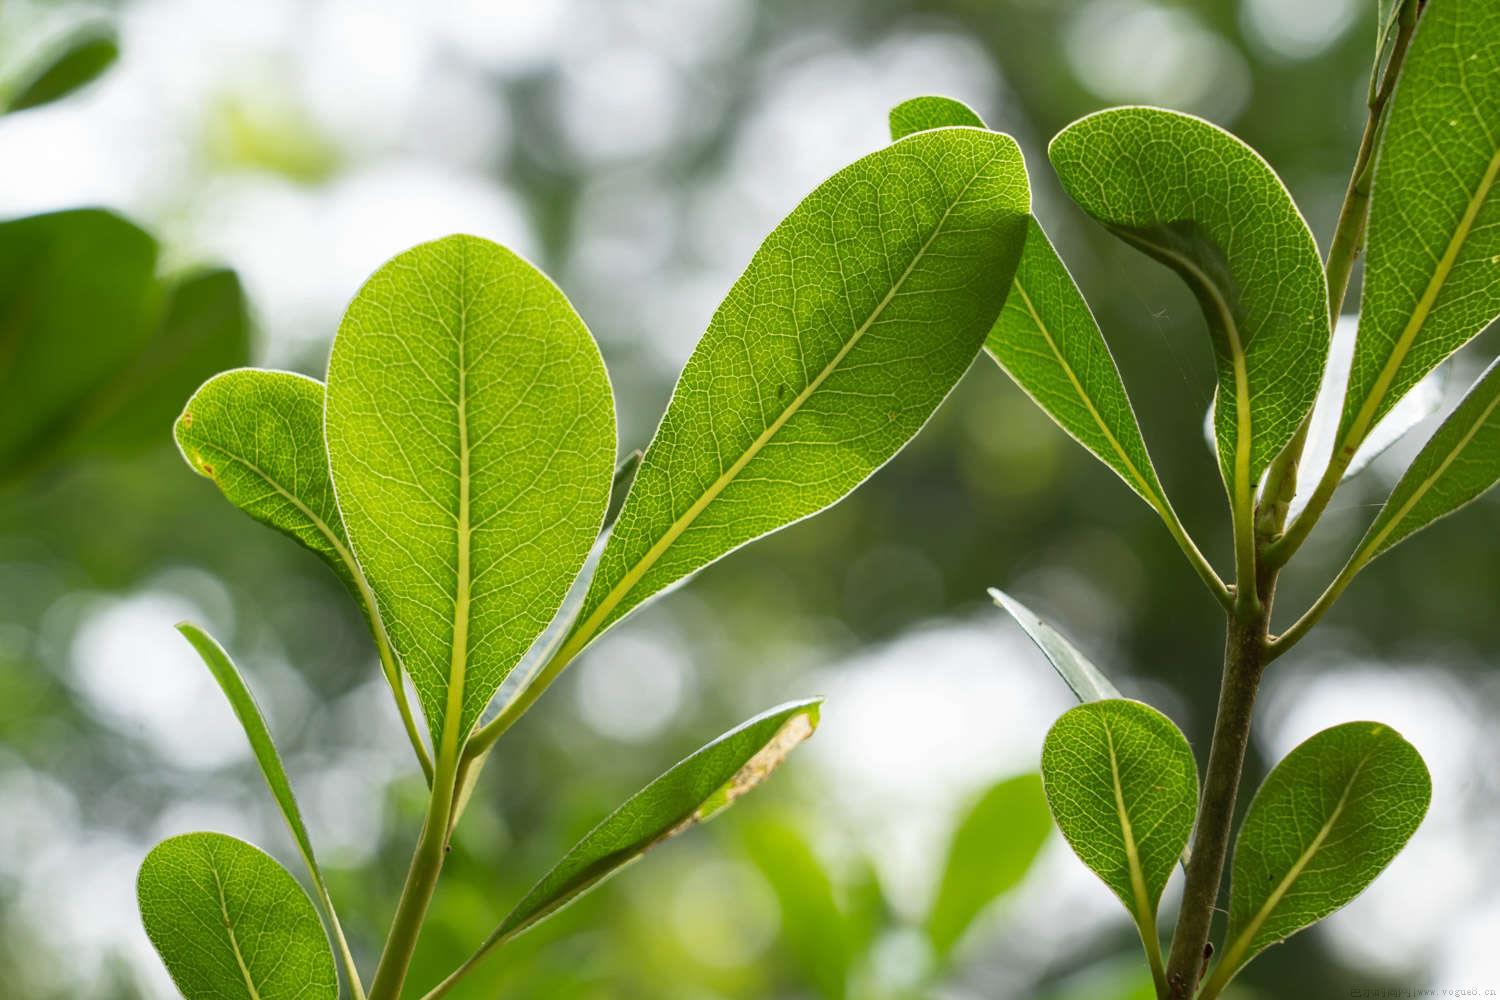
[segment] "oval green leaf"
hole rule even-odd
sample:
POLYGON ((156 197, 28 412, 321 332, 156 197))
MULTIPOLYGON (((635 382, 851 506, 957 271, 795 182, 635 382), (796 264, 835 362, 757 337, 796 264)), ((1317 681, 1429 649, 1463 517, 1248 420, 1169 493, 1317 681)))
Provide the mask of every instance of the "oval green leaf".
POLYGON ((1120 693, 1104 674, 1076 649, 1068 639, 1020 602, 998 589, 990 588, 989 594, 994 602, 1011 616, 1044 655, 1080 701, 1088 702, 1122 698, 1120 693))
POLYGON ((855 162, 818 187, 768 237, 716 313, 684 371, 618 518, 564 660, 640 603, 745 543, 819 511, 845 496, 897 452, 922 426, 968 367, 1000 309, 1021 247, 1030 197, 1019 151, 1012 138, 979 129, 941 129, 912 136, 855 162))
POLYGON ((1015 888, 1029 871, 1051 831, 1051 819, 1039 776, 1028 773, 993 784, 971 807, 954 830, 941 880, 926 922, 927 936, 939 959, 948 957, 975 920, 991 903, 1015 888))
POLYGON ((219 833, 190 833, 162 840, 144 859, 137 881, 137 894, 145 930, 185 1000, 338 1000, 338 986, 331 950, 311 901, 290 874, 278 862, 248 843, 219 833))
POLYGON ((326 883, 313 851, 312 843, 284 767, 260 708, 236 667, 222 647, 208 633, 185 621, 176 626, 202 659, 223 691, 242 727, 265 780, 301 855, 339 952, 339 958, 356 999, 363 996, 362 985, 326 883))
POLYGON ((1500 361, 1489 367, 1446 420, 1439 427, 1403 475, 1361 543, 1356 558, 1365 564, 1411 535, 1473 501, 1500 481, 1500 394, 1500 361))
POLYGON ((432 1000, 447 993, 456 982, 497 946, 539 923, 628 866, 655 846, 719 814, 766 779, 798 745, 812 734, 818 722, 820 698, 784 704, 758 715, 697 750, 636 793, 580 840, 517 904, 471 958, 426 997, 432 1000))
POLYGON ((1043 745, 1041 772, 1048 803, 1060 831, 1079 858, 1119 897, 1136 923, 1154 970, 1161 966, 1155 919, 1161 894, 1190 837, 1197 808, 1198 780, 1195 759, 1186 738, 1166 716, 1141 702, 1119 699, 1083 703, 1061 716, 1048 733, 1043 745))
POLYGON ((1379 723, 1360 721, 1328 728, 1302 743, 1272 770, 1252 801, 1237 837, 1232 869, 1229 925, 1222 957, 1199 996, 1211 999, 1254 955, 1351 902, 1379 875, 1417 830, 1432 797, 1430 776, 1418 752, 1395 731, 1379 723))
POLYGON ((850 979, 857 957, 854 927, 839 900, 839 895, 828 869, 796 821, 788 815, 760 813, 742 825, 742 839, 747 856, 766 881, 776 898, 779 915, 778 944, 786 959, 804 981, 812 994, 827 1000, 844 1000, 849 995, 850 979))
POLYGON ((383 670, 416 753, 430 779, 431 764, 413 718, 398 667, 368 585, 350 549, 331 480, 323 430, 325 392, 322 383, 295 373, 257 369, 238 369, 218 374, 198 388, 175 423, 174 435, 181 454, 193 470, 215 482, 226 499, 253 518, 300 543, 321 557, 356 598, 371 628, 383 670))
POLYGON ((1390 105, 1373 177, 1359 330, 1339 431, 1340 448, 1349 456, 1386 412, 1428 372, 1486 327, 1500 312, 1500 187, 1500 72, 1500 6, 1488 0, 1431 0, 1423 8, 1390 105))
POLYGON ((921 131, 945 127, 987 127, 981 117, 965 103, 949 97, 934 95, 925 95, 906 100, 892 108, 888 115, 890 133, 893 141, 921 131))
POLYGON ((47 104, 67 96, 98 78, 119 56, 118 40, 112 28, 95 25, 80 31, 65 40, 48 61, 16 89, 5 107, 6 111, 15 112, 47 104))
POLYGON ((471 236, 453 236, 406 251, 379 269, 357 293, 339 327, 329 365, 325 430, 335 491, 356 558, 368 580, 392 643, 417 689, 439 757, 455 751, 498 687, 556 613, 600 528, 608 503, 615 456, 614 411, 608 378, 592 336, 557 287, 529 263, 497 244, 471 236))
POLYGON ((1237 509, 1248 511, 1261 473, 1292 437, 1314 404, 1330 340, 1323 269, 1313 237, 1278 176, 1256 152, 1231 134, 1199 118, 1159 109, 1130 106, 1090 115, 1065 128, 1049 145, 1049 156, 1067 193, 1086 211, 1127 242, 1177 271, 1200 301, 1212 338, 1218 377, 1215 424, 1221 471, 1237 509))

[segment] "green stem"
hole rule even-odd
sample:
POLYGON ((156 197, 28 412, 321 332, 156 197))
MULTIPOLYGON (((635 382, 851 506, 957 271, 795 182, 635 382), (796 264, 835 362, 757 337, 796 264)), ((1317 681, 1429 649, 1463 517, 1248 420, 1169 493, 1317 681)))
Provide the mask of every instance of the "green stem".
POLYGON ((439 757, 427 813, 389 933, 369 993, 369 1000, 398 1000, 447 853, 451 812, 454 800, 458 754, 444 751, 439 757))
POLYGON ((1222 684, 1209 759, 1190 856, 1187 866, 1184 894, 1167 964, 1167 997, 1171 1000, 1189 1000, 1194 993, 1205 964, 1209 935, 1229 846, 1240 778, 1249 742, 1256 691, 1265 662, 1265 635, 1274 587, 1274 573, 1263 576, 1257 614, 1247 620, 1231 616, 1228 621, 1222 684))

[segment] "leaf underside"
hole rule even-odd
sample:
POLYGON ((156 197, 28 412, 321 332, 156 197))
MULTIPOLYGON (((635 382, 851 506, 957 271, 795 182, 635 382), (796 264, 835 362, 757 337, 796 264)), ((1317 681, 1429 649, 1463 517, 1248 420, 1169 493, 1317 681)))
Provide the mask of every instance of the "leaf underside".
POLYGON ((1378 420, 1425 375, 1500 315, 1500 288, 1496 261, 1500 259, 1500 77, 1500 6, 1488 0, 1429 0, 1422 12, 1388 111, 1372 184, 1359 330, 1340 426, 1340 439, 1355 446, 1378 420))
POLYGON ((1188 841, 1197 807, 1198 782, 1195 759, 1185 738, 1168 718, 1141 702, 1119 699, 1083 703, 1059 717, 1044 741, 1041 771, 1049 806, 1061 832, 1079 858, 1120 898, 1144 932, 1151 926, 1163 890, 1188 841))
POLYGON ((642 856, 648 849, 718 814, 761 783, 816 728, 820 701, 810 700, 785 704, 754 717, 690 755, 635 794, 575 845, 524 897, 498 927, 491 940, 496 942, 512 937, 546 918, 642 856))
POLYGON ((600 528, 609 498, 615 451, 614 411, 608 378, 592 336, 559 290, 540 272, 507 249, 474 236, 452 236, 402 253, 376 271, 351 302, 336 337, 329 366, 325 430, 335 491, 350 539, 394 648, 415 685, 436 746, 460 743, 501 683, 553 617, 600 528))
POLYGON ((1133 107, 1098 112, 1071 124, 1053 139, 1048 154, 1066 191, 1080 206, 1125 241, 1172 268, 1186 281, 1202 307, 1213 341, 1218 377, 1215 424, 1221 470, 1233 496, 1248 495, 1269 463, 1295 433, 1314 403, 1329 345, 1325 279, 1317 247, 1306 224, 1278 177, 1258 154, 1231 134, 1199 118, 1160 109, 1133 107))
POLYGON ((1500 361, 1489 367, 1419 453, 1398 482, 1360 545, 1360 558, 1367 562, 1416 532, 1472 502, 1500 481, 1500 361))
POLYGON ((862 158, 818 187, 770 234, 721 305, 685 368, 612 532, 574 638, 581 645, 650 597, 745 543, 823 509, 846 495, 901 448, 920 428, 968 367, 1000 308, 1022 243, 1030 196, 1019 151, 1011 138, 975 128, 926 131, 862 158))
POLYGON ((989 593, 996 604, 1011 616, 1043 654, 1081 702, 1087 702, 1121 698, 1120 692, 1096 666, 1079 652, 1068 639, 1016 599, 995 588, 990 588, 989 593))
POLYGON ((1268 776, 1252 802, 1238 834, 1233 862, 1229 924, 1221 969, 1213 974, 1222 981, 1256 954, 1347 904, 1365 889, 1401 849, 1420 824, 1431 798, 1431 778, 1418 752, 1395 731, 1377 722, 1351 722, 1319 732, 1292 751, 1268 776))
POLYGON ((292 876, 276 861, 248 843, 218 833, 190 833, 162 840, 147 856, 138 874, 137 891, 143 922, 150 939, 186 1000, 338 1000, 338 987, 331 950, 310 900, 292 876))

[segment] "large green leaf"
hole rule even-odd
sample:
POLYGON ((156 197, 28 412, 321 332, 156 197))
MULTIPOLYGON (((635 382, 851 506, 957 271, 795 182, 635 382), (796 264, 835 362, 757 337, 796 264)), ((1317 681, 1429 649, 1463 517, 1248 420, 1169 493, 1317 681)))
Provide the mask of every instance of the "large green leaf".
POLYGON ((49 103, 65 97, 96 79, 119 57, 119 46, 114 30, 106 26, 94 25, 85 28, 66 38, 28 78, 18 85, 0 110, 11 112, 19 111, 49 103))
POLYGON ((839 501, 892 456, 917 432, 970 364, 1001 306, 1022 244, 1029 194, 1020 153, 1012 139, 993 132, 964 128, 921 132, 859 160, 818 187, 768 237, 716 313, 684 371, 611 535, 575 634, 564 652, 570 654, 646 599, 745 543, 839 501))
POLYGON ((1419 826, 1432 797, 1430 776, 1418 752, 1390 727, 1362 720, 1328 728, 1302 743, 1272 770, 1252 801, 1238 835, 1233 862, 1227 944, 1200 997, 1211 998, 1247 962, 1265 948, 1332 913, 1358 896, 1394 858, 1419 826))
POLYGON ((829 871, 798 824, 785 815, 758 815, 743 824, 743 840, 748 857, 766 880, 776 898, 780 918, 779 946, 814 994, 827 1000, 842 1000, 849 995, 851 973, 856 957, 851 925, 840 903, 829 871))
POLYGON ((1215 424, 1221 470, 1237 510, 1249 510, 1255 487, 1266 466, 1292 437, 1314 404, 1330 340, 1323 269, 1313 237, 1278 176, 1255 151, 1227 132, 1201 119, 1161 109, 1130 107, 1096 113, 1071 124, 1053 139, 1048 153, 1067 193, 1085 210, 1127 242, 1179 272, 1199 300, 1212 336, 1218 371, 1215 424))
POLYGON ((244 730, 260 769, 302 857, 329 926, 353 994, 356 998, 363 997, 363 989, 324 877, 316 860, 311 841, 284 767, 260 708, 228 655, 212 637, 194 625, 185 622, 178 625, 178 629, 199 654, 223 691, 244 730))
POLYGON ((131 362, 149 338, 156 295, 154 277, 157 248, 154 240, 138 227, 111 213, 92 209, 60 212, 0 223, 0 478, 40 463, 51 442, 66 429, 91 396, 131 362))
MULTIPOLYGON (((1060 426, 1115 471, 1155 509, 1165 511, 1169 505, 1152 464, 1119 372, 1089 307, 1037 220, 1029 217, 1024 246, 1005 305, 984 343, 987 351, 1010 377, 1060 426)), ((911 132, 945 126, 984 124, 977 114, 962 103, 947 97, 916 97, 891 109, 890 123, 893 140, 911 132)))
POLYGON ((939 887, 926 921, 927 934, 936 954, 941 958, 949 955, 976 918, 994 901, 1016 887, 1032 866, 1052 827, 1047 804, 1039 776, 1028 774, 1001 781, 987 790, 961 819, 953 835, 939 887))
POLYGON ((1373 178, 1359 332, 1339 430, 1341 454, 1348 458, 1374 425, 1414 384, 1500 314, 1500 282, 1495 279, 1500 251, 1500 72, 1500 6, 1489 0, 1430 0, 1423 10, 1390 105, 1373 178))
POLYGON ((644 855, 649 849, 717 815, 766 779, 795 748, 815 731, 821 700, 813 699, 784 704, 758 715, 697 750, 636 793, 580 840, 515 906, 469 961, 427 996, 433 1000, 444 994, 471 968, 497 946, 544 920, 644 855))
POLYGON ((1154 971, 1161 967, 1155 917, 1161 894, 1188 841, 1197 809, 1198 781, 1194 756, 1184 736, 1166 716, 1141 702, 1119 699, 1083 703, 1061 716, 1047 734, 1043 746, 1041 772, 1049 806, 1061 832, 1080 859, 1121 899, 1137 925, 1154 971))
POLYGON ((310 899, 289 873, 275 860, 246 842, 218 833, 190 833, 162 840, 144 859, 137 881, 137 894, 145 930, 185 1000, 338 1000, 338 985, 331 951, 310 899))
POLYGON ((990 587, 989 594, 996 604, 1010 614, 1044 655, 1080 701, 1087 702, 1121 698, 1120 693, 1104 674, 1076 649, 1069 640, 1019 601, 997 589, 990 587))
POLYGON ((1438 428, 1397 484, 1360 545, 1356 558, 1364 564, 1416 532, 1471 502, 1500 481, 1500 377, 1500 362, 1492 363, 1451 414, 1438 428))
POLYGON ((559 290, 543 274, 509 250, 473 236, 453 236, 406 251, 380 268, 357 293, 339 327, 329 365, 325 427, 333 481, 353 550, 368 579, 390 639, 418 691, 439 757, 455 750, 504 679, 555 614, 600 528, 608 503, 615 456, 614 412, 608 378, 592 336, 559 290))

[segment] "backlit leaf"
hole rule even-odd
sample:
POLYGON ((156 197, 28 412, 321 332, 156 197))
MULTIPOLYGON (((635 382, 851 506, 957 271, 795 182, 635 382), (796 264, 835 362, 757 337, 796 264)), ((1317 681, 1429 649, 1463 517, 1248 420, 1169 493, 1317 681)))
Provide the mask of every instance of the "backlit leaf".
POLYGON ((325 428, 333 480, 354 553, 373 591, 392 643, 417 689, 439 758, 459 745, 503 680, 555 615, 600 528, 608 503, 615 453, 613 406, 608 378, 592 336, 559 290, 540 272, 509 250, 473 236, 453 236, 406 251, 377 270, 351 302, 336 337, 329 366, 325 428))
POLYGON ((1259 155, 1231 134, 1199 118, 1159 109, 1132 107, 1103 111, 1074 122, 1053 139, 1048 152, 1066 191, 1079 205, 1125 241, 1179 272, 1199 301, 1211 332, 1218 373, 1215 425, 1221 471, 1237 508, 1247 510, 1262 471, 1295 433, 1313 405, 1329 344, 1325 281, 1317 248, 1306 224, 1278 177, 1259 155))
POLYGON ((794 749, 816 729, 821 701, 815 699, 788 703, 758 715, 694 752, 631 797, 585 836, 515 906, 466 964, 430 995, 439 996, 495 947, 542 921, 614 875, 659 844, 719 814, 766 779, 794 749))
POLYGON ((1082 703, 1061 716, 1048 733, 1043 746, 1041 772, 1049 806, 1061 832, 1080 859, 1102 879, 1124 904, 1138 925, 1149 955, 1158 947, 1154 917, 1164 888, 1189 839, 1197 807, 1198 783, 1195 758, 1184 736, 1167 717, 1143 703, 1120 699, 1082 703))
POLYGON ((917 132, 936 128, 957 126, 983 128, 987 127, 981 117, 964 103, 955 99, 937 95, 924 95, 907 100, 893 107, 889 114, 889 126, 892 140, 899 140, 917 132))
POLYGON ((1431 0, 1424 6, 1390 105, 1373 177, 1359 331, 1339 432, 1340 447, 1351 454, 1374 425, 1425 374, 1478 333, 1500 313, 1500 213, 1500 72, 1500 6, 1489 0, 1431 0))
POLYGON ((1500 379, 1500 362, 1492 363, 1406 470, 1361 543, 1356 559, 1366 563, 1417 531, 1473 501, 1500 481, 1500 379))
POLYGON ((780 919, 779 948, 815 994, 825 1000, 843 1000, 849 995, 850 977, 855 957, 851 926, 840 904, 829 871, 797 823, 785 815, 758 815, 745 822, 743 839, 748 856, 775 894, 780 919))
POLYGON ((137 895, 146 931, 185 1000, 338 1000, 338 987, 331 950, 310 899, 289 873, 278 862, 248 843, 219 833, 190 833, 162 840, 144 859, 137 881, 137 895))
POLYGON ((577 629, 562 653, 570 655, 641 602, 745 543, 820 510, 839 500, 897 452, 922 426, 971 362, 1001 306, 1020 250, 1030 197, 1018 148, 1007 136, 976 129, 938 129, 909 137, 851 164, 816 189, 768 237, 718 310, 686 367, 615 525, 577 629))
POLYGON ((1222 958, 1204 986, 1203 997, 1212 997, 1245 963, 1267 947, 1334 912, 1358 896, 1395 857, 1420 824, 1431 800, 1431 778, 1418 752, 1392 729, 1377 722, 1351 722, 1324 730, 1301 744, 1271 771, 1252 802, 1237 837, 1232 869, 1229 924, 1222 958))

